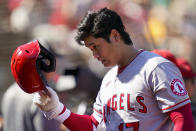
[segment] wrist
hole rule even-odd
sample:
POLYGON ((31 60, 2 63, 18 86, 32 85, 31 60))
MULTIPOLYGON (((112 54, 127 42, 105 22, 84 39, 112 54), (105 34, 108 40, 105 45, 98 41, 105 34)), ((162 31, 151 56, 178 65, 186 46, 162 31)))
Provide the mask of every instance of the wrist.
POLYGON ((53 119, 55 119, 62 123, 67 119, 68 119, 71 114, 71 111, 64 106, 64 108, 62 112, 56 117, 53 119))
POLYGON ((49 120, 56 118, 63 110, 64 108, 64 106, 60 101, 57 106, 49 111, 42 111, 45 117, 49 120))

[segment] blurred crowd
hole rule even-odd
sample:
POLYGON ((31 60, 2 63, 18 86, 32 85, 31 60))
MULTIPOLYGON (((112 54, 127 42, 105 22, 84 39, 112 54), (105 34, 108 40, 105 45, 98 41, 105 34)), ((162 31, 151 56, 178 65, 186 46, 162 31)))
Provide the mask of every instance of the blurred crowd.
MULTIPOLYGON (((55 54, 57 61, 57 69, 52 81, 50 83, 56 89, 61 100, 63 102, 73 111, 82 114, 90 114, 92 111, 92 105, 99 87, 102 78, 108 69, 103 67, 100 63, 91 56, 89 50, 78 45, 74 40, 75 32, 78 23, 87 10, 96 10, 103 7, 107 7, 116 11, 121 15, 127 31, 130 35, 136 48, 141 48, 146 50, 161 49, 166 49, 172 52, 177 57, 183 57, 191 64, 194 71, 196 68, 196 57, 194 57, 194 49, 196 49, 196 0, 113 0, 0 0, 0 62, 0 73, 1 99, 7 89, 14 81, 11 75, 9 64, 13 52, 18 45, 26 43, 32 40, 37 39, 43 44, 47 45, 49 50, 55 54)), ((196 97, 193 96, 192 101, 196 103, 196 97)), ((62 130, 66 130, 62 126, 62 130)))

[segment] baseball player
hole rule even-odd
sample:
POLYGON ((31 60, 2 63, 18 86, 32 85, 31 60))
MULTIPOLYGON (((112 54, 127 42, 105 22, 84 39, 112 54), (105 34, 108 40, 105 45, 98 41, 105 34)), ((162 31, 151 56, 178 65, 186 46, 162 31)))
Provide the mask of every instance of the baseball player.
POLYGON ((192 66, 191 65, 186 59, 182 58, 178 58, 176 59, 177 65, 179 68, 182 74, 184 80, 185 86, 189 95, 190 99, 192 99, 194 95, 195 85, 195 80, 196 74, 193 70, 192 66))
POLYGON ((115 12, 106 8, 104 8, 97 11, 89 11, 82 20, 78 27, 76 39, 77 42, 84 45, 91 50, 94 57, 100 61, 106 67, 113 67, 104 77, 94 105, 94 111, 91 116, 85 115, 80 115, 73 113, 60 102, 56 92, 46 85, 47 91, 42 91, 35 93, 33 101, 42 111, 48 119, 55 119, 61 122, 72 131, 94 131, 98 130, 102 131, 106 130, 111 131, 168 131, 172 130, 177 131, 181 131, 185 130, 194 131, 193 117, 191 113, 190 100, 185 89, 181 74, 177 67, 171 62, 156 54, 142 50, 137 50, 133 45, 128 33, 126 32, 120 16, 115 12))

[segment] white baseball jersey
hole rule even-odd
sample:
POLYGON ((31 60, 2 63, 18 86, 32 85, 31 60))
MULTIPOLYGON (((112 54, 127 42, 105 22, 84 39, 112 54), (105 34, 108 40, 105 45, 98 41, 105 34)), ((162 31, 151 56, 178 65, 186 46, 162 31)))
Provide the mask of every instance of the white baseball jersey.
POLYGON ((94 109, 93 116, 99 123, 104 122, 107 131, 160 131, 168 131, 172 129, 172 122, 166 112, 176 109, 190 102, 189 97, 185 88, 181 74, 177 67, 171 62, 160 56, 153 53, 147 51, 142 51, 119 75, 117 66, 114 67, 107 73, 102 82, 102 84, 94 105, 94 109))

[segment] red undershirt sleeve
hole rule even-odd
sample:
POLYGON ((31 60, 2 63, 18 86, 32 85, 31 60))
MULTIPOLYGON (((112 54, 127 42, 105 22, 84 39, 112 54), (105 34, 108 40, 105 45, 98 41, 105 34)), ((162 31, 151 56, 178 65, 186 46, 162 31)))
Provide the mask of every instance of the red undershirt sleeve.
POLYGON ((191 107, 190 103, 188 104, 186 104, 186 105, 179 108, 168 113, 171 120, 173 121, 174 125, 174 131, 195 131, 195 128, 193 119, 191 107))
MULTIPOLYGON (((171 120, 173 121, 174 125, 174 131, 194 131, 195 129, 190 103, 184 106, 172 111, 168 113, 171 120)), ((93 123, 91 117, 87 115, 80 115, 73 113, 71 113, 70 117, 62 123, 72 131, 79 131, 77 130, 84 131, 93 131, 93 123)))
POLYGON ((68 119, 66 119, 63 123, 64 125, 72 131, 93 131, 93 123, 90 116, 86 115, 80 115, 73 113, 72 112, 68 119))

